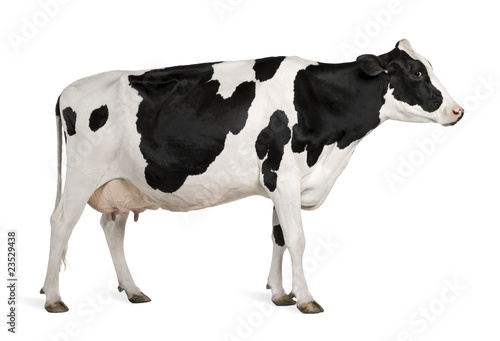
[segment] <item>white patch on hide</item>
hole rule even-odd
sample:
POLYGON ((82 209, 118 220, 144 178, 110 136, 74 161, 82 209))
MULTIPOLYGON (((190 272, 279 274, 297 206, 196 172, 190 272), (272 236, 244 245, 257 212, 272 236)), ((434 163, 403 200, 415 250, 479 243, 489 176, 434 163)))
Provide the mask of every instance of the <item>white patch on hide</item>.
POLYGON ((249 61, 224 62, 213 65, 214 72, 211 80, 217 80, 220 84, 217 94, 221 95, 225 99, 231 97, 238 85, 248 81, 256 81, 255 76, 255 71, 252 69, 256 61, 253 60, 249 61))

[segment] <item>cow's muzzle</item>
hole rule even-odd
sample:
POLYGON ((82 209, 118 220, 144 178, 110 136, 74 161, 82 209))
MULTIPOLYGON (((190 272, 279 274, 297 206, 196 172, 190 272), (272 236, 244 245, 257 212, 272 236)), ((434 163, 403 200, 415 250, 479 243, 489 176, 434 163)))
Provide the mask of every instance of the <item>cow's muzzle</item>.
POLYGON ((458 106, 457 105, 452 111, 454 118, 455 116, 455 121, 445 124, 443 125, 446 126, 452 126, 454 125, 463 118, 465 111, 462 107, 458 106))
POLYGON ((458 121, 459 120, 463 117, 464 113, 464 109, 463 108, 458 106, 459 107, 454 108, 453 110, 453 114, 458 117, 458 121))
POLYGON ((465 111, 462 107, 459 106, 453 109, 453 114, 455 115, 456 119, 457 120, 453 123, 455 124, 463 118, 465 111))

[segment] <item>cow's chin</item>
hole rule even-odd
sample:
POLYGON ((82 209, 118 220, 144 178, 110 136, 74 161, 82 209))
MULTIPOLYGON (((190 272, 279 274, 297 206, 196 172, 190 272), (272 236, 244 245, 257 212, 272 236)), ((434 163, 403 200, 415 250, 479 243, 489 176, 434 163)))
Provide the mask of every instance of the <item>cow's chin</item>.
POLYGON ((462 117, 457 118, 451 117, 442 118, 440 117, 436 118, 420 117, 415 120, 411 122, 430 123, 437 123, 443 126, 447 127, 455 125, 462 117))
POLYGON ((463 116, 461 116, 457 119, 452 120, 454 121, 444 122, 439 122, 441 125, 446 127, 453 126, 461 120, 463 116))
POLYGON ((459 122, 463 117, 463 112, 459 115, 455 114, 454 115, 452 110, 448 110, 448 111, 439 116, 438 117, 437 122, 439 123, 443 126, 452 126, 459 122), (447 112, 451 112, 451 114, 449 113, 447 112))

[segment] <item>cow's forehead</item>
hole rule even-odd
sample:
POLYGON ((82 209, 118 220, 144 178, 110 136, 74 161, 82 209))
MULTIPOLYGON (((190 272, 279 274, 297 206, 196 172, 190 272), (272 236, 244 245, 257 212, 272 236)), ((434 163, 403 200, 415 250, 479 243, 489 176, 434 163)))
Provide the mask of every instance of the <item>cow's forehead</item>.
POLYGON ((412 58, 421 62, 425 65, 428 70, 432 70, 432 68, 430 62, 425 58, 416 52, 414 50, 410 44, 408 40, 404 39, 400 41, 399 41, 396 47, 405 52, 412 58))

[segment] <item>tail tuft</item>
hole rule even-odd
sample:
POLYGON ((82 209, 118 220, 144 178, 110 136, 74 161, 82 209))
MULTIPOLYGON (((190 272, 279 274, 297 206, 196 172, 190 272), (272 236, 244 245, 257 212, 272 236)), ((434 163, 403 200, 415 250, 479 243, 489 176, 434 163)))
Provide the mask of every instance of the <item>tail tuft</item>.
POLYGON ((64 270, 66 270, 67 266, 66 256, 68 247, 67 244, 63 251, 61 259, 60 272, 63 266, 64 266, 64 270))

